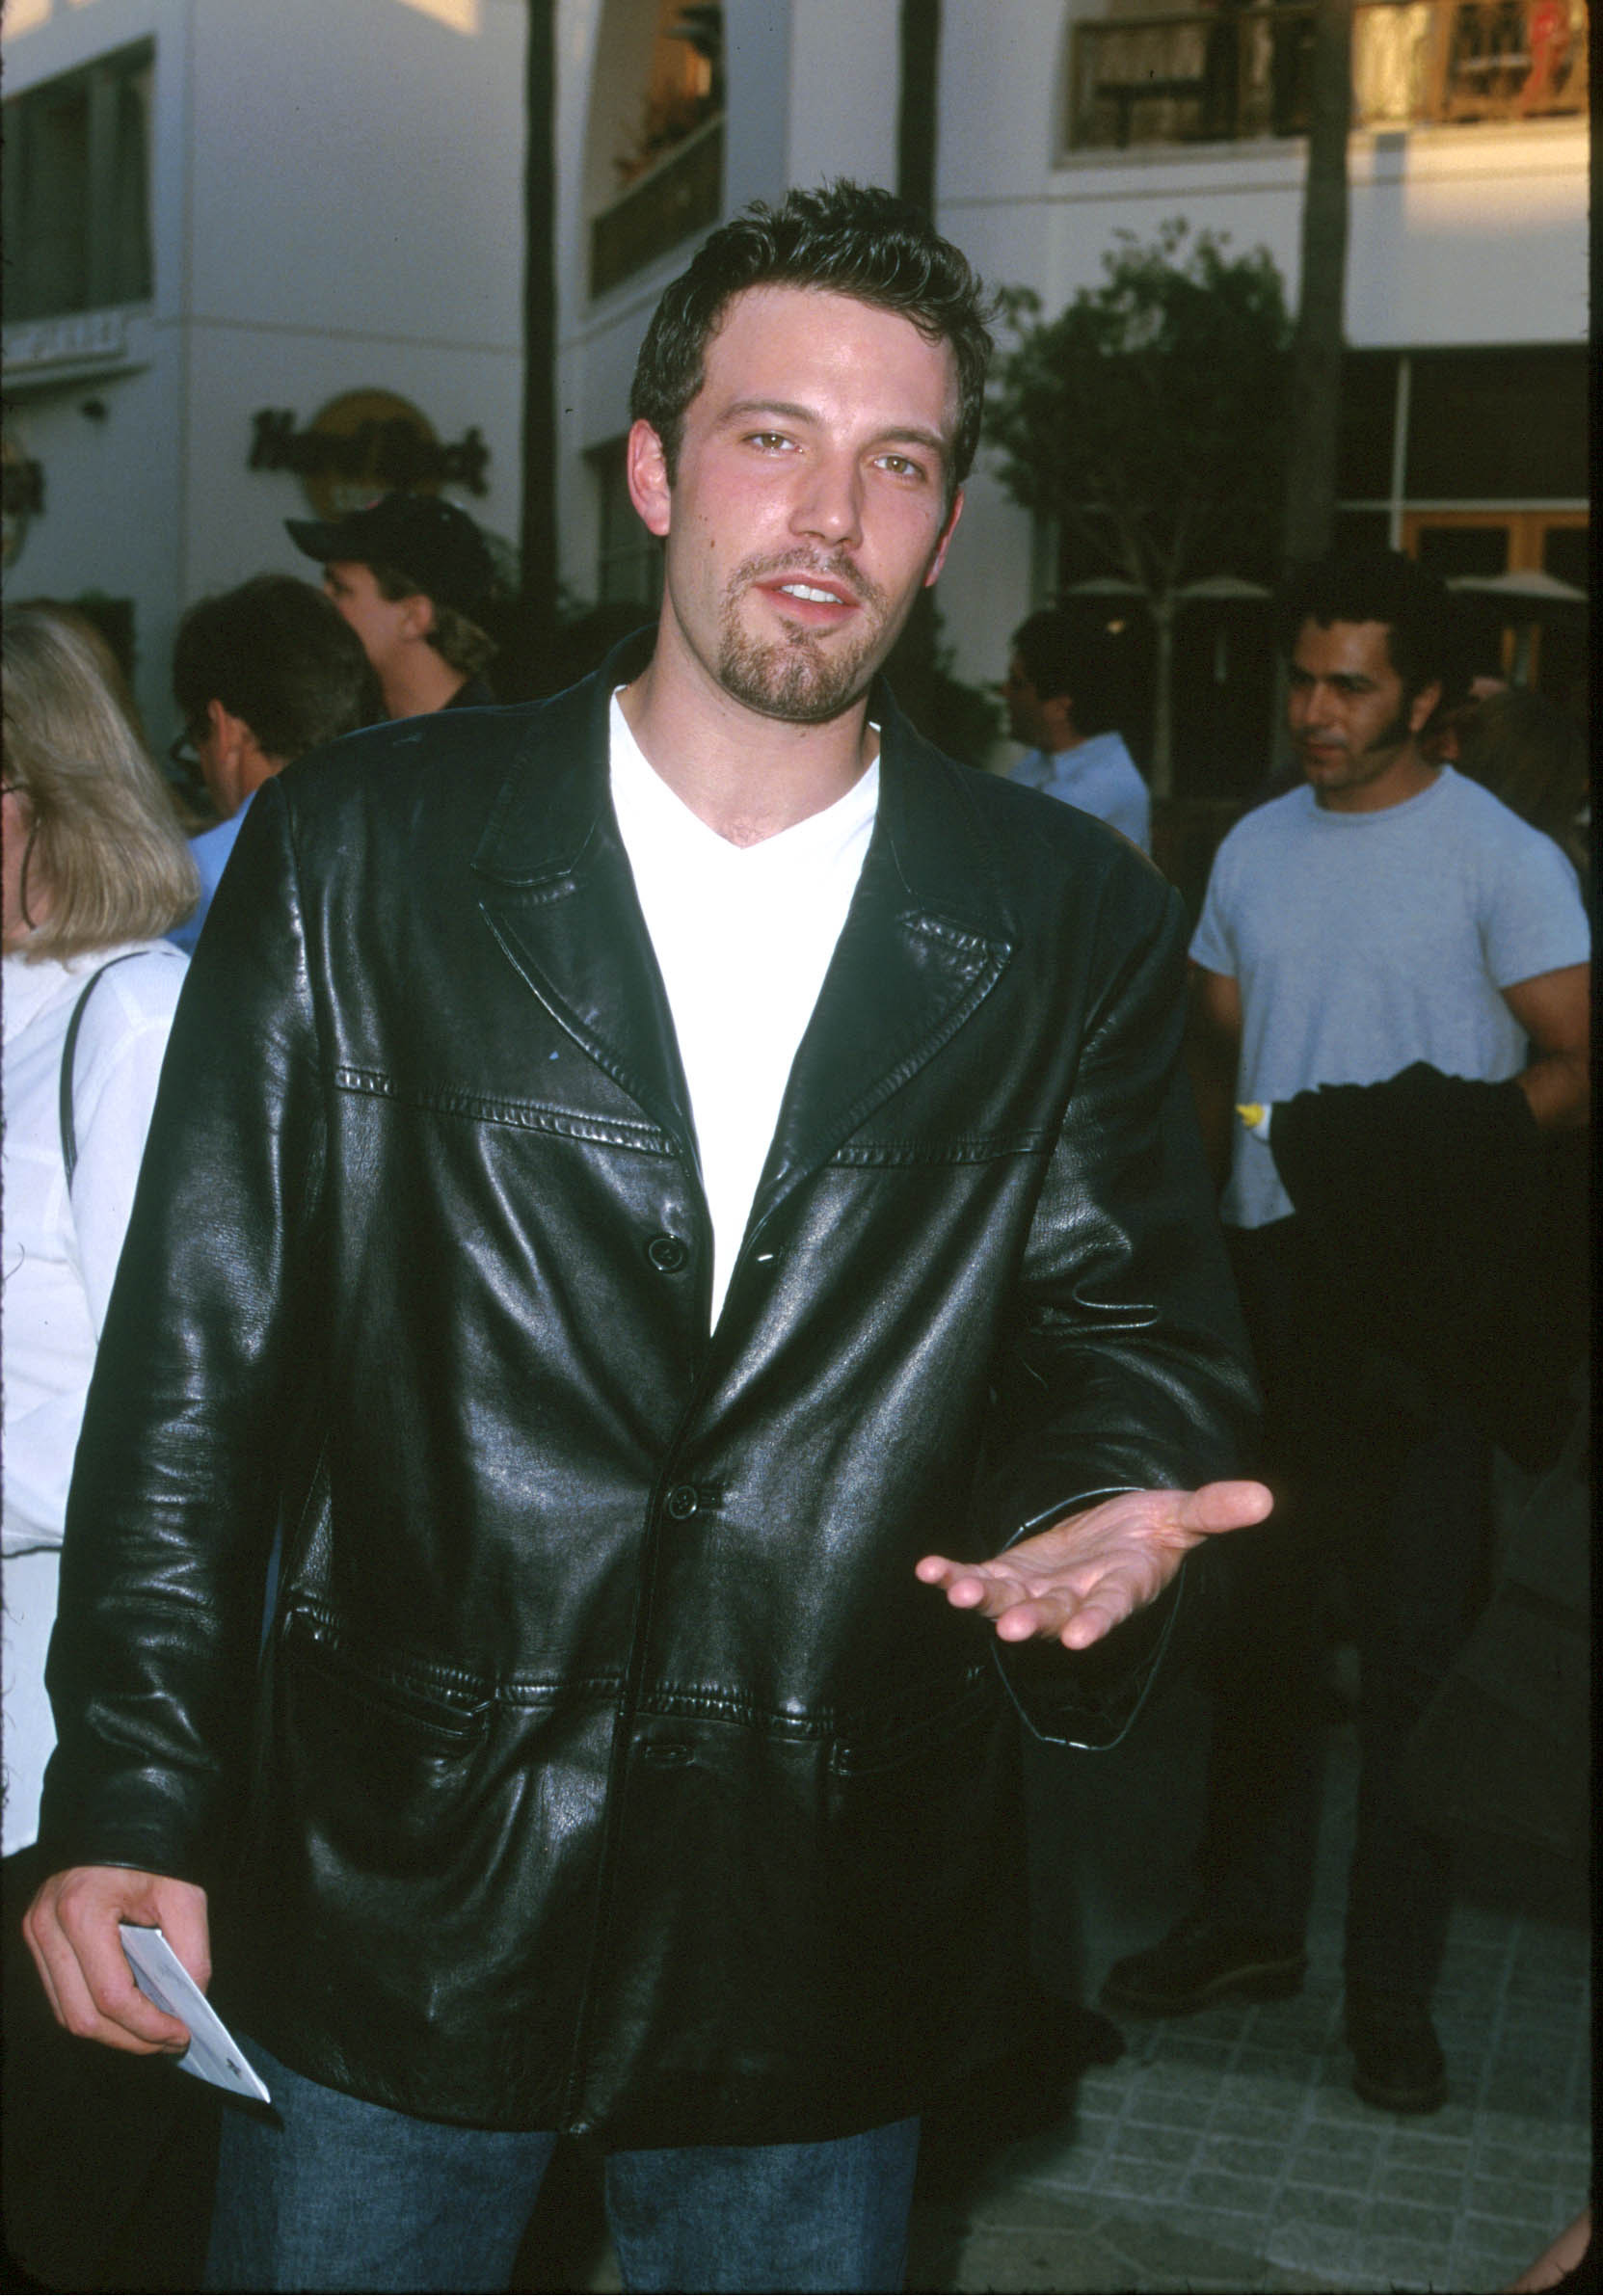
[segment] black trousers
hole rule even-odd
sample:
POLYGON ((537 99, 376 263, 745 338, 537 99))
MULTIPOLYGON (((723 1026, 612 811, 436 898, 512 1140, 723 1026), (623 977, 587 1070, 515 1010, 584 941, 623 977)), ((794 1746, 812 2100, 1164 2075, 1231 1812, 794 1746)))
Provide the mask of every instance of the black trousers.
POLYGON ((218 2092, 163 2059, 135 2057, 73 2037, 56 2024, 20 1931, 21 1918, 42 1874, 31 1847, 3 1861, 3 2057, 0 2061, 0 2151, 8 2287, 74 2291, 181 2291, 200 2287, 214 2187, 221 2101, 218 2092))
POLYGON ((1227 1626, 1210 1656, 1214 1727, 1200 1867, 1204 1902, 1221 1921, 1301 1935, 1311 1900, 1322 1775, 1322 1648, 1333 1587, 1343 1589, 1360 1665, 1358 1811, 1346 1930, 1346 1974, 1376 1988, 1428 1996, 1438 1972, 1452 1902, 1452 1848, 1415 1824, 1403 1786, 1403 1760, 1411 1737, 1485 1599, 1489 1542, 1490 1449, 1461 1405, 1433 1395, 1365 1346, 1363 1333, 1320 1314, 1321 1291, 1299 1262, 1296 1221, 1232 1235, 1232 1253, 1264 1388, 1266 1462, 1280 1504, 1272 1523, 1224 1541, 1232 1585, 1227 1626))

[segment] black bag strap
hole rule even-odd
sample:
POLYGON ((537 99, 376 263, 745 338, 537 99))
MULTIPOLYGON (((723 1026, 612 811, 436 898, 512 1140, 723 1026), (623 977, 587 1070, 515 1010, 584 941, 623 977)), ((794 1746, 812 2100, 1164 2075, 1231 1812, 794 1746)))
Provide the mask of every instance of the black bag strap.
POLYGON ((149 952, 143 950, 129 950, 100 966, 90 977, 75 1001, 64 1041, 59 1088, 59 1110, 62 1152, 68 1190, 71 1185, 77 1162, 77 1150, 73 1113, 73 1066, 76 1045, 85 1007, 93 991, 105 973, 118 964, 149 952))

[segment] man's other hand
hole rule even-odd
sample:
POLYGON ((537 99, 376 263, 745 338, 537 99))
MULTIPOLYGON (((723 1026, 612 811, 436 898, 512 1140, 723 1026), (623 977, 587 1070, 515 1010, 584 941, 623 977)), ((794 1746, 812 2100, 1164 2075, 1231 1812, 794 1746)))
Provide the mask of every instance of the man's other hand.
POLYGON ((1069 1650, 1084 1650, 1162 1591, 1189 1551, 1206 1537, 1261 1523, 1274 1504, 1269 1488, 1253 1481, 1232 1481, 1209 1483, 1194 1491, 1160 1490, 1121 1494, 1029 1537, 987 1562, 967 1565, 931 1554, 915 1566, 921 1582, 943 1589, 949 1603, 994 1620, 1001 1640, 1056 1639, 1069 1650))
POLYGON ((41 1885, 23 1918, 22 1930, 58 2022, 72 2033, 131 2053, 181 2053, 189 2042, 188 2029, 140 1993, 118 1933, 120 1921, 160 1928, 177 1957, 203 1991, 210 1981, 210 1963, 206 1892, 198 1885, 123 1867, 77 1867, 56 1874, 41 1885))

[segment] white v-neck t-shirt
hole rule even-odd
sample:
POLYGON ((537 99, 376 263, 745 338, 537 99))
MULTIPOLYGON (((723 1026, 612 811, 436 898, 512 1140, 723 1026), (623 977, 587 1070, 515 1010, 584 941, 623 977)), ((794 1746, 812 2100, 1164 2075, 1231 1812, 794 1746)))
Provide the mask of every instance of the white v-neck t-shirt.
POLYGON ((712 1320, 716 1322, 776 1125, 786 1083, 855 892, 877 813, 878 761, 834 805, 754 845, 736 846, 707 826, 660 778, 638 748, 615 693, 610 712, 610 785, 614 810, 670 1007, 688 1090, 713 1233, 712 1320))

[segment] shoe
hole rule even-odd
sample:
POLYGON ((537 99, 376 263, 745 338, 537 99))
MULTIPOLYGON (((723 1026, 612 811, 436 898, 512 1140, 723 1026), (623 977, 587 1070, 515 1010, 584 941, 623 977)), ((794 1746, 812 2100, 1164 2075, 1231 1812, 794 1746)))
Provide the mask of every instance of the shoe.
POLYGON ((1353 2056, 1352 2087, 1361 2100, 1378 2109, 1402 2113, 1431 2113, 1441 2108, 1447 2097, 1445 2060, 1424 1997, 1349 1981, 1347 1990, 1345 2020, 1347 2040, 1353 2056))
POLYGON ((1193 1913, 1183 1918, 1160 1943, 1114 1962, 1103 1987, 1102 1999, 1110 2007, 1151 2016, 1187 2015, 1223 1996, 1262 1999, 1288 1997, 1300 1990, 1308 1962, 1299 1939, 1294 1933, 1258 1931, 1221 1924, 1206 1915, 1193 1913))

